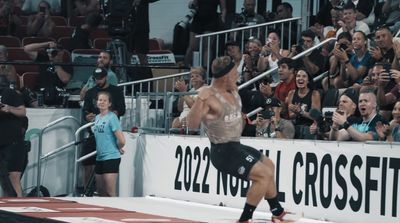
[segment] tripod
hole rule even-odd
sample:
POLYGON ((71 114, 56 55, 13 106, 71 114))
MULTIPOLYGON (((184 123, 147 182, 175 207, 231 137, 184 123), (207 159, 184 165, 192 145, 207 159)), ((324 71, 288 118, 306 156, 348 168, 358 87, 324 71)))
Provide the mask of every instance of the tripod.
POLYGON ((107 48, 111 53, 112 54, 114 59, 112 60, 119 66, 115 68, 116 73, 120 82, 124 82, 128 80, 127 79, 126 69, 123 65, 127 64, 127 59, 128 55, 126 43, 124 42, 119 38, 113 38, 113 40, 107 44, 107 48))

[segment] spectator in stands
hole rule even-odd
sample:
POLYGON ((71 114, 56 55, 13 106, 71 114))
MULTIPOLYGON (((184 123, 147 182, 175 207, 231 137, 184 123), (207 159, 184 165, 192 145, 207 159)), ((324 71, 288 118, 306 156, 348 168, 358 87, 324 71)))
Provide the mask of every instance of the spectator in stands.
POLYGON ((310 109, 321 110, 321 97, 319 91, 314 90, 313 84, 313 80, 310 74, 308 74, 304 68, 300 68, 297 72, 295 77, 296 85, 296 89, 291 90, 288 94, 287 99, 288 106, 289 112, 289 118, 294 121, 296 131, 295 138, 298 139, 314 139, 314 135, 308 134, 310 133, 309 126, 313 123, 313 119, 309 113, 310 109))
POLYGON ((55 24, 51 18, 50 9, 51 8, 49 3, 45 1, 41 1, 39 5, 38 6, 39 9, 37 13, 28 17, 27 30, 27 35, 30 36, 46 37, 50 37, 52 33, 55 26, 55 24))
POLYGON ((333 50, 332 49, 332 54, 329 59, 329 76, 323 79, 322 84, 324 90, 327 91, 329 87, 333 86, 335 88, 342 88, 348 86, 348 75, 346 74, 347 66, 350 62, 349 58, 353 57, 351 54, 353 50, 352 44, 352 36, 347 32, 342 32, 338 37, 333 50))
POLYGON ((98 13, 100 9, 99 1, 97 0, 74 0, 74 4, 75 8, 74 12, 75 16, 86 16, 92 13, 98 13))
MULTIPOLYGON (((278 67, 278 60, 289 55, 289 51, 284 49, 281 49, 281 46, 280 35, 278 30, 273 30, 269 32, 268 37, 266 41, 266 43, 262 48, 259 59, 257 65, 257 67, 258 71, 263 72, 270 69, 273 69, 278 67)), ((279 75, 277 71, 270 74, 270 75, 275 83, 279 83, 279 75)))
POLYGON ((277 6, 277 13, 275 19, 276 20, 282 20, 284 19, 293 18, 292 14, 293 12, 293 8, 291 4, 287 2, 283 2, 277 6))
POLYGON ((69 51, 71 51, 75 49, 91 49, 92 47, 91 45, 90 34, 92 30, 97 28, 103 20, 102 16, 97 13, 92 13, 85 17, 85 23, 80 26, 77 26, 72 34, 69 45, 69 51))
POLYGON ((255 0, 244 0, 243 2, 243 6, 241 14, 237 14, 235 20, 232 25, 233 28, 237 27, 250 26, 258 24, 264 23, 264 17, 256 13, 255 8, 256 4, 255 0))
POLYGON ((1 61, 8 61, 8 54, 6 46, 0 45, 0 75, 4 75, 7 79, 10 86, 19 93, 23 97, 24 103, 26 107, 38 107, 37 99, 36 94, 29 89, 24 87, 21 88, 18 84, 20 80, 18 74, 17 74, 14 66, 10 64, 1 64, 1 61))
MULTIPOLYGON (((359 88, 364 78, 368 72, 368 63, 371 57, 368 50, 367 46, 368 42, 367 36, 361 31, 356 31, 352 37, 352 47, 354 51, 348 63, 346 63, 349 60, 345 60, 346 67, 346 77, 350 82, 353 86, 359 88)), ((347 54, 340 54, 346 58, 347 54)))
POLYGON ((230 41, 225 44, 225 48, 227 55, 231 57, 237 67, 238 74, 239 76, 238 80, 238 84, 240 84, 244 82, 244 77, 243 73, 244 65, 244 56, 240 48, 240 43, 236 41, 230 41))
POLYGON ((35 43, 29 44, 24 47, 25 52, 34 60, 38 62, 51 62, 47 65, 39 65, 39 75, 38 82, 36 86, 35 90, 40 90, 40 88, 50 89, 59 88, 64 88, 72 78, 72 67, 68 66, 63 66, 53 65, 50 63, 58 63, 63 61, 64 50, 60 49, 55 42, 51 42, 35 43))
POLYGON ((353 4, 350 2, 351 3, 347 3, 344 7, 343 14, 343 21, 339 22, 341 26, 341 27, 336 33, 336 37, 338 37, 340 33, 345 32, 349 32, 352 36, 355 31, 363 31, 366 35, 370 35, 370 30, 368 26, 365 22, 361 21, 357 21, 357 11, 353 4))
POLYGON ((383 68, 381 73, 379 74, 378 81, 378 87, 377 94, 379 105, 384 108, 385 108, 386 112, 383 114, 386 119, 389 120, 390 116, 387 111, 394 106, 395 102, 400 98, 400 71, 396 69, 389 69, 388 71, 389 64, 385 65, 388 68, 383 68))
POLYGON ((383 5, 382 7, 382 11, 384 19, 384 22, 382 23, 391 24, 395 24, 399 21, 400 17, 400 0, 385 0, 383 5))
POLYGON ((386 140, 390 142, 400 142, 400 101, 397 101, 392 111, 393 119, 390 123, 390 125, 385 124, 381 123, 378 122, 376 128, 378 134, 381 140, 386 140))
POLYGON ((330 10, 331 23, 333 25, 323 25, 318 22, 317 22, 312 26, 310 28, 317 36, 320 42, 327 38, 336 37, 336 33, 341 27, 339 21, 343 21, 343 8, 341 7, 335 7, 330 10))
MULTIPOLYGON (((193 52, 198 46, 198 41, 195 37, 195 35, 207 33, 219 30, 220 26, 219 22, 221 18, 222 23, 225 23, 226 13, 226 9, 225 0, 202 1, 200 0, 192 0, 189 4, 189 8, 197 10, 193 18, 190 29, 190 38, 189 45, 186 52, 185 59, 185 65, 191 65, 192 63, 193 52), (218 7, 218 4, 220 8, 221 15, 220 18, 217 11, 218 7)), ((208 58, 203 58, 203 61, 206 62, 208 58)), ((206 57, 207 53, 202 54, 206 57)))
POLYGON ((375 33, 374 38, 376 45, 375 47, 370 47, 371 60, 369 62, 370 67, 372 67, 375 63, 379 62, 384 63, 388 63, 392 64, 395 57, 395 55, 393 47, 393 36, 388 26, 384 25, 377 27, 375 33))
MULTIPOLYGON (((305 67, 307 72, 308 73, 313 77, 315 77, 318 73, 324 69, 323 63, 324 64, 325 59, 318 49, 316 49, 311 52, 296 60, 298 64, 299 67, 305 67)), ((294 45, 291 47, 291 51, 288 57, 293 57, 301 52, 309 49, 314 46, 315 33, 309 29, 304 31, 301 34, 301 39, 299 44, 298 45, 294 45)))
POLYGON ((49 7, 48 6, 48 10, 51 10, 51 13, 54 14, 59 14, 61 11, 61 0, 45 0, 47 1, 41 0, 25 0, 24 5, 23 3, 22 11, 26 14, 32 14, 36 13, 40 11, 40 9, 38 6, 42 4, 42 2, 46 2, 46 3, 49 7))
POLYGON ((97 149, 95 170, 96 176, 96 186, 100 196, 115 197, 116 195, 116 187, 119 170, 119 166, 121 161, 121 155, 124 154, 125 138, 123 134, 121 126, 117 116, 111 109, 113 101, 110 93, 101 91, 97 96, 97 106, 100 113, 95 117, 93 129, 96 141, 96 151, 97 149))
MULTIPOLYGON (((205 83, 206 71, 201 67, 192 67, 190 71, 191 76, 190 81, 192 87, 188 92, 188 84, 185 80, 181 79, 177 80, 175 84, 175 88, 181 93, 190 92, 195 92, 199 90, 205 83)), ((197 93, 196 95, 180 95, 178 101, 178 111, 181 111, 180 116, 174 119, 172 123, 172 128, 183 128, 187 126, 187 122, 186 117, 195 101, 197 97, 197 93)))
POLYGON ((278 71, 280 79, 280 83, 276 86, 274 93, 274 97, 280 100, 283 106, 283 113, 282 117, 288 119, 289 116, 287 106, 286 99, 288 95, 288 92, 296 88, 296 84, 295 75, 296 66, 295 61, 294 61, 290 58, 288 58, 284 57, 278 61, 278 71))
POLYGON ((15 68, 13 65, 9 64, 1 64, 1 62, 6 61, 8 61, 8 52, 7 48, 3 45, 0 45, 0 75, 5 75, 9 81, 16 81, 18 77, 17 78, 17 73, 15 68))
POLYGON ((25 165, 26 157, 27 153, 20 150, 25 148, 20 146, 23 139, 22 124, 22 120, 26 115, 26 109, 22 97, 13 89, 3 84, 9 82, 5 76, 0 76, 0 120, 0 180, 5 196, 22 196, 22 192, 20 182, 21 173, 25 165))
POLYGON ((277 98, 271 97, 273 98, 267 98, 266 101, 265 110, 257 114, 257 117, 255 121, 256 125, 256 137, 276 138, 280 138, 293 139, 295 134, 295 129, 292 122, 288 120, 281 118, 280 116, 282 109, 282 104, 277 98))
POLYGON ((359 98, 358 107, 361 117, 361 119, 350 122, 347 117, 348 115, 344 112, 339 111, 334 113, 333 118, 333 123, 330 136, 330 140, 343 141, 349 140, 358 141, 365 141, 378 140, 379 138, 375 127, 378 122, 382 122, 384 124, 388 124, 377 112, 377 103, 376 96, 373 92, 367 91, 365 92, 361 92, 359 98), (337 129, 340 125, 343 129, 337 129))
POLYGON ((357 110, 358 100, 358 95, 357 91, 352 88, 347 88, 342 94, 339 99, 338 106, 336 112, 332 114, 328 114, 329 112, 324 113, 326 114, 321 114, 323 119, 319 122, 315 123, 315 121, 310 127, 310 134, 317 134, 324 139, 328 139, 332 137, 331 134, 335 134, 342 126, 338 126, 336 122, 333 122, 333 116, 335 116, 335 121, 338 115, 346 114, 344 118, 350 123, 353 123, 358 118, 358 114, 356 114, 357 110), (336 116, 335 113, 339 113, 336 116))
POLYGON ((356 17, 357 21, 362 21, 366 23, 367 25, 371 26, 374 24, 375 20, 374 6, 376 1, 374 0, 349 0, 348 2, 349 4, 353 4, 356 9, 357 13, 356 12, 357 16, 356 17))
POLYGON ((257 68, 257 65, 260 53, 261 53, 261 48, 262 46, 261 41, 255 38, 251 38, 248 42, 248 52, 244 52, 244 60, 245 66, 243 71, 244 81, 245 82, 252 79, 253 78, 259 74, 259 72, 257 68))
POLYGON ((17 25, 20 25, 21 21, 14 11, 14 3, 10 0, 4 0, 0 1, 0 35, 13 35, 15 34, 15 30, 17 25))
MULTIPOLYGON (((109 84, 107 78, 108 72, 106 68, 96 68, 93 72, 93 78, 95 79, 96 87, 93 87, 88 90, 84 98, 84 105, 82 109, 84 115, 85 121, 90 122, 94 122, 95 116, 100 113, 99 109, 96 104, 97 96, 99 92, 108 92, 111 96, 112 105, 110 110, 113 111, 119 118, 125 114, 125 99, 123 95, 123 91, 119 87, 109 84)), ((83 161, 84 171, 84 182, 86 186, 89 179, 95 164, 95 160, 94 157, 90 158, 90 159, 83 161)), ((96 143, 93 137, 93 133, 90 132, 91 136, 88 141, 84 145, 82 151, 82 155, 86 155, 96 150, 96 143)))
MULTIPOLYGON (((111 68, 112 60, 112 56, 110 52, 108 51, 101 51, 99 55, 97 61, 97 67, 104 68, 107 70, 107 82, 112 85, 117 86, 118 84, 118 79, 116 75, 111 68)), ((96 86, 96 82, 92 75, 91 77, 89 77, 86 83, 82 88, 80 94, 81 101, 85 98, 86 92, 91 88, 96 86)))
POLYGON ((326 4, 322 6, 317 14, 316 19, 316 23, 325 27, 329 26, 333 26, 335 24, 333 21, 333 17, 334 15, 332 13, 335 8, 342 8, 344 4, 344 1, 342 0, 329 0, 326 4))

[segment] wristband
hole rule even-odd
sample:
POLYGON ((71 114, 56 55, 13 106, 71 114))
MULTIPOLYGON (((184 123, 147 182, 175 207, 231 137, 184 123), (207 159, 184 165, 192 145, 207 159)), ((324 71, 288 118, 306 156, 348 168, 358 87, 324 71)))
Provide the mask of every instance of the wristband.
POLYGON ((343 128, 346 130, 351 126, 349 122, 347 121, 343 124, 343 128))

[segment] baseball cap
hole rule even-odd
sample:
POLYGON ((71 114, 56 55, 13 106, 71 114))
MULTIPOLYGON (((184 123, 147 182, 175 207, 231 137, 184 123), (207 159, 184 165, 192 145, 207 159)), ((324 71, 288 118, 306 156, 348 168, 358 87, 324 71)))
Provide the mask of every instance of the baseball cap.
POLYGON ((281 104, 280 100, 274 97, 270 97, 272 98, 267 98, 265 101, 265 106, 274 107, 281 107, 282 104, 281 104))
POLYGON ((92 75, 95 79, 97 79, 107 76, 107 70, 104 68, 97 67, 99 68, 95 68, 92 75))
POLYGON ((353 102, 354 103, 357 105, 358 104, 358 100, 359 96, 355 89, 351 88, 347 88, 343 93, 342 95, 344 95, 350 98, 353 102))

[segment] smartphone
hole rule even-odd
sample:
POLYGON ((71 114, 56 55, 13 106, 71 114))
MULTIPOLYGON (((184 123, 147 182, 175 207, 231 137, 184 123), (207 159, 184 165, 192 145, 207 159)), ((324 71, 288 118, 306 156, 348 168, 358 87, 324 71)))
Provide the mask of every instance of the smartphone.
POLYGON ((390 70, 391 68, 391 64, 387 63, 386 62, 383 66, 384 70, 384 72, 388 73, 390 78, 391 78, 391 74, 390 70))
POLYGON ((348 47, 346 44, 342 43, 339 45, 340 49, 341 49, 345 51, 348 47))
POLYGON ((41 13, 46 13, 46 7, 40 7, 39 10, 41 13))
POLYGON ((370 40, 369 43, 370 48, 376 48, 376 42, 374 40, 370 40))

